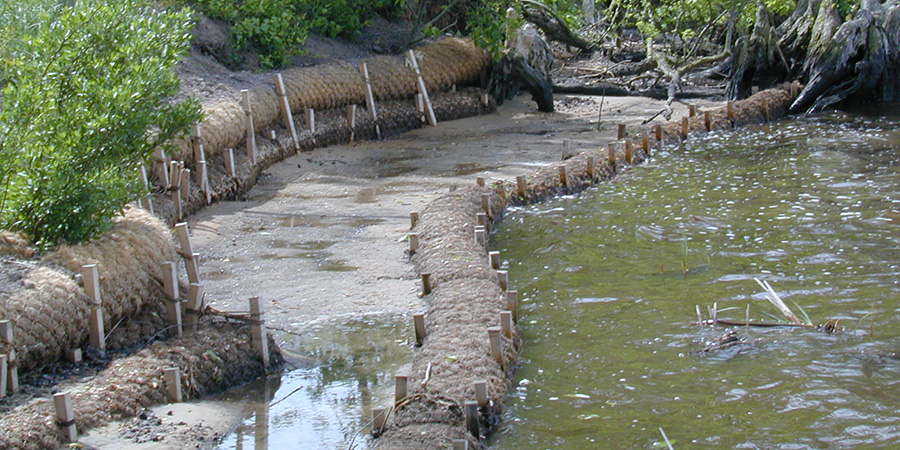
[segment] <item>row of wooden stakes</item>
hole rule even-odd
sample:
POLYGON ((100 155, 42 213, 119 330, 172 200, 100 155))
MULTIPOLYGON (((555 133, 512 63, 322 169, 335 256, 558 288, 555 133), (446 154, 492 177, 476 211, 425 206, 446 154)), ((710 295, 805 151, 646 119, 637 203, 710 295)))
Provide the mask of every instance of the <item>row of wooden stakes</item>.
MULTIPOLYGON (((203 303, 203 286, 200 282, 199 254, 193 251, 186 223, 178 223, 175 228, 190 285, 186 304, 179 300, 177 264, 171 261, 161 263, 163 286, 167 301, 167 321, 171 336, 179 336, 197 331, 203 303)), ((89 345, 102 353, 106 351, 106 340, 99 280, 99 268, 95 263, 81 267, 85 292, 91 301, 89 320, 89 345)), ((267 333, 265 326, 263 307, 258 297, 249 300, 249 320, 251 328, 251 344, 259 353, 264 366, 269 367, 269 355, 267 333)), ((53 395, 58 427, 62 427, 69 442, 76 442, 78 435, 71 392, 61 392, 53 395)), ((18 391, 18 374, 15 362, 15 351, 7 355, 0 355, 0 397, 5 397, 8 387, 11 394, 18 391)), ((177 367, 167 367, 162 370, 168 397, 171 402, 181 402, 184 398, 181 379, 181 370, 177 367)), ((0 324, 0 339, 12 346, 14 335, 13 326, 9 320, 2 320, 0 324)), ((76 364, 82 362, 82 349, 73 349, 66 352, 66 360, 76 364)))
MULTIPOLYGON (((175 161, 168 159, 162 149, 156 149, 155 154, 155 171, 160 184, 170 194, 175 205, 177 221, 183 219, 182 203, 188 201, 190 193, 191 170, 185 167, 184 161, 175 161)), ((202 132, 200 124, 194 124, 191 140, 194 163, 194 182, 199 185, 206 204, 211 203, 211 195, 206 156, 203 145, 202 132)), ((419 92, 416 97, 416 105, 422 121, 436 127, 437 121, 430 97, 418 66, 414 52, 410 50, 408 60, 417 77, 417 85, 419 92)), ((300 138, 297 131, 282 74, 274 74, 276 93, 279 98, 279 107, 285 128, 290 134, 295 150, 299 152, 301 148, 300 138)), ((252 165, 257 164, 258 148, 256 142, 256 134, 249 90, 245 89, 241 91, 241 104, 244 114, 246 155, 252 165)), ((359 68, 366 85, 366 108, 374 126, 377 138, 381 140, 382 134, 367 64, 362 62, 359 68)), ((347 105, 346 119, 350 133, 349 142, 353 143, 355 138, 357 105, 347 105)), ((315 146, 316 125, 314 109, 306 109, 304 113, 305 128, 312 136, 312 141, 315 146)), ((231 178, 236 176, 235 167, 234 148, 226 148, 224 158, 226 171, 231 178)), ((152 199, 145 197, 139 203, 141 207, 153 212, 152 199)), ((150 189, 147 170, 141 166, 141 178, 148 190, 150 189)), ((271 140, 276 138, 275 130, 269 130, 271 140)), ((487 106, 489 99, 484 93, 482 100, 487 106)))

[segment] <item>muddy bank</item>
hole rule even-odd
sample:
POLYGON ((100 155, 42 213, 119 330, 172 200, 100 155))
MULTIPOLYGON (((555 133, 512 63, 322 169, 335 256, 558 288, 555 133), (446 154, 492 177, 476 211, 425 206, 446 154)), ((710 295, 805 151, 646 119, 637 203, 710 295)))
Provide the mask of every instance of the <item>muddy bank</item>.
POLYGON ((458 440, 467 440, 472 447, 480 448, 480 440, 499 420, 508 387, 508 378, 514 367, 519 345, 515 322, 517 307, 514 293, 508 291, 498 263, 492 262, 484 244, 476 240, 475 228, 479 222, 478 213, 484 213, 488 228, 500 220, 507 205, 532 203, 556 195, 576 193, 600 180, 610 178, 630 165, 639 163, 661 146, 678 144, 691 135, 784 117, 797 89, 787 87, 760 92, 749 99, 714 109, 696 118, 655 128, 648 127, 599 152, 584 152, 532 174, 517 182, 501 181, 485 186, 467 186, 434 200, 421 212, 419 221, 412 230, 419 239, 412 258, 419 274, 427 274, 431 285, 425 292, 425 338, 416 353, 409 373, 404 374, 409 391, 397 394, 390 420, 375 443, 376 448, 404 449, 446 447, 458 440), (641 137, 639 145, 630 140, 635 136, 641 137))

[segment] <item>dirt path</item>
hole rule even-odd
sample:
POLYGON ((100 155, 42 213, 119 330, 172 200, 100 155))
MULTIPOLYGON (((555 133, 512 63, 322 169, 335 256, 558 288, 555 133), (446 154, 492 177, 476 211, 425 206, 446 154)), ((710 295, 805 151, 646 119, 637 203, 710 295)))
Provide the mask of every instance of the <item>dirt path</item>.
MULTIPOLYGON (((298 333, 317 322, 372 315, 407 313, 424 309, 416 276, 406 254, 410 212, 419 210, 438 195, 477 178, 509 180, 561 159, 563 139, 569 139, 572 152, 603 147, 616 137, 617 123, 627 123, 631 130, 663 108, 661 102, 642 98, 605 98, 601 131, 596 130, 599 98, 557 96, 555 114, 538 113, 532 101, 522 96, 502 106, 495 114, 439 124, 436 128, 420 129, 386 141, 336 146, 315 150, 288 159, 270 168, 243 201, 218 203, 190 218, 195 248, 199 249, 207 302, 218 310, 245 311, 247 298, 257 296, 264 300, 269 326, 298 333)), ((100 448, 145 449, 123 435, 115 444, 104 441, 100 448)), ((236 423, 204 424, 210 433, 223 433, 223 425, 233 427, 236 423)), ((676 104, 676 118, 686 113, 686 105, 676 104)), ((184 443, 184 449, 208 443, 184 443)), ((110 428, 102 432, 109 440, 110 428)))

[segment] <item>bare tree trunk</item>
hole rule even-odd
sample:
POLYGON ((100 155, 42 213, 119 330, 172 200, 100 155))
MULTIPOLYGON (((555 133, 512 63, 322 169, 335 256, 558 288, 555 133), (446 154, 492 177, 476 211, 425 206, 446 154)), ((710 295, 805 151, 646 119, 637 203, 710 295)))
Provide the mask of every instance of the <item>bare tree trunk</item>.
MULTIPOLYGON (((791 107, 791 111, 819 111, 843 102, 855 103, 900 101, 900 34, 900 3, 890 0, 882 5, 878 0, 865 0, 853 19, 841 24, 832 32, 836 13, 820 10, 819 16, 829 18, 821 25, 817 22, 813 32, 805 67, 808 83, 791 107)), ((822 6, 822 10, 832 8, 831 3, 822 6)))
POLYGON ((596 21, 596 13, 595 0, 582 0, 582 10, 584 19, 587 24, 594 24, 596 21))

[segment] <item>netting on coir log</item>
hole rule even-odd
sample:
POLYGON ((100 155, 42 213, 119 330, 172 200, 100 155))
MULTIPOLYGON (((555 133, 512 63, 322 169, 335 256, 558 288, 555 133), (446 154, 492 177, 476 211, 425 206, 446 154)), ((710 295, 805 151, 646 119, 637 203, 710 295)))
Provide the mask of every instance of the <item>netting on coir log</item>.
MULTIPOLYGON (((61 391, 71 392, 76 426, 81 430, 99 426, 118 419, 136 416, 146 407, 167 402, 167 389, 164 379, 164 368, 179 368, 182 375, 182 390, 186 398, 200 398, 250 380, 266 373, 258 351, 250 343, 249 327, 223 323, 219 323, 192 334, 166 342, 156 343, 133 355, 111 362, 108 368, 90 381, 61 387, 61 391)), ((56 449, 67 442, 62 427, 57 425, 53 400, 41 397, 0 416, 0 448, 22 450, 56 449)), ((269 339, 270 359, 274 365, 280 364, 281 359, 273 340, 269 339)))
POLYGON ((97 264, 99 269, 102 304, 106 331, 123 318, 139 314, 145 306, 163 302, 160 262, 175 260, 174 242, 168 229, 159 219, 142 210, 133 208, 117 219, 113 229, 94 241, 73 246, 65 245, 40 260, 26 263, 33 266, 22 278, 20 287, 6 294, 0 293, 0 319, 11 320, 15 327, 13 346, 0 342, 0 355, 15 349, 19 370, 24 372, 58 360, 66 350, 81 347, 88 339, 89 324, 88 319, 93 303, 85 293, 80 275, 82 265, 97 264))
MULTIPOLYGON (((519 195, 517 182, 500 182, 489 188, 470 186, 443 196, 429 203, 412 231, 419 234, 419 247, 411 258, 420 272, 431 272, 435 289, 427 297, 426 336, 415 356, 409 375, 410 395, 396 406, 388 426, 374 446, 379 449, 406 449, 449 448, 453 440, 467 440, 473 448, 480 448, 480 440, 467 433, 463 409, 465 401, 475 399, 474 381, 485 381, 488 388, 489 406, 479 408, 479 422, 482 430, 489 429, 497 423, 502 410, 512 365, 516 359, 519 346, 517 331, 502 339, 503 365, 492 358, 486 329, 499 324, 499 313, 507 308, 493 269, 488 265, 484 247, 474 243, 474 229, 478 212, 485 212, 481 198, 482 193, 490 194, 490 216, 492 222, 500 219, 507 204, 516 205, 535 203, 556 196, 578 192, 601 180, 610 178, 627 165, 624 144, 614 146, 614 161, 610 161, 608 148, 597 152, 584 152, 527 176, 524 195, 519 195), (589 157, 593 163, 592 170, 588 170, 589 157)), ((733 117, 729 118, 725 107, 714 110, 711 130, 717 130, 750 123, 759 123, 783 117, 791 100, 790 94, 784 88, 764 91, 751 98, 732 104, 733 117)), ((664 126, 663 143, 651 136, 649 142, 651 147, 682 142, 680 122, 664 126)), ((707 132, 703 116, 689 121, 689 135, 707 132)), ((636 164, 648 157, 636 146, 631 150, 631 163, 636 164)))
MULTIPOLYGON (((288 99, 295 119, 308 109, 321 110, 339 108, 354 104, 365 105, 365 82, 358 65, 340 62, 309 67, 288 69, 282 73, 288 99)), ((490 63, 490 57, 467 39, 448 37, 429 43, 414 50, 421 73, 429 93, 434 94, 449 89, 452 85, 470 83, 477 79, 490 63)), ((205 151, 208 158, 218 154, 228 148, 236 148, 245 138, 245 113, 239 98, 218 100, 202 105, 206 117, 200 125, 205 151)), ((381 101, 411 98, 418 92, 415 73, 407 62, 407 54, 393 56, 378 56, 365 59, 375 100, 381 101)), ((256 86, 249 90, 254 126, 259 130, 265 129, 280 121, 280 98, 276 92, 273 79, 272 84, 256 86)), ((187 141, 181 141, 173 159, 193 162, 191 143, 187 141)))

